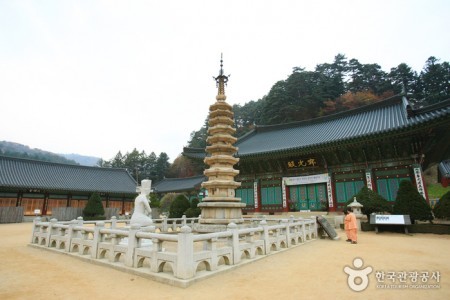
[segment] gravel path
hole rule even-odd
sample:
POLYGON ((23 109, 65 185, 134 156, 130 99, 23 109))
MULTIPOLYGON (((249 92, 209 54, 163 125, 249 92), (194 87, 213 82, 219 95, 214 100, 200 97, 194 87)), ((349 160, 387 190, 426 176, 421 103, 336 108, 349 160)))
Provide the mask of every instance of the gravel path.
MULTIPOLYGON (((31 236, 32 223, 0 224, 0 299, 188 299, 329 299, 342 299, 350 297, 360 299, 450 299, 450 236, 444 235, 422 234, 405 235, 405 234, 383 232, 379 234, 363 232, 359 234, 359 242, 356 246, 345 242, 344 231, 338 230, 341 239, 337 241, 325 239, 317 240, 213 277, 194 284, 186 289, 174 287, 108 268, 91 264, 63 255, 28 247, 31 236), (368 276, 368 287, 360 292, 352 291, 347 282, 348 276, 343 270, 347 266, 351 272, 357 268, 352 264, 356 258, 361 258, 363 265, 361 270, 371 267, 372 271, 368 276), (431 276, 423 283, 421 276, 427 272, 431 276), (419 276, 416 283, 412 282, 415 271, 419 276), (430 277, 434 274, 440 276, 439 281, 430 277), (375 277, 385 275, 384 281, 375 277), (406 279, 402 278, 402 272, 406 272, 406 279), (393 273, 397 278, 388 279, 393 273)), ((358 278, 355 282, 355 289, 363 282, 358 278)))

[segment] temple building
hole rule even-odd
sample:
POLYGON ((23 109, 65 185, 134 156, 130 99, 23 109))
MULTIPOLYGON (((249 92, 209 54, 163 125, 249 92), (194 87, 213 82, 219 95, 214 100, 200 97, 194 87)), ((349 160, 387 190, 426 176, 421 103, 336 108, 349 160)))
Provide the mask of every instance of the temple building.
MULTIPOLYGON (((450 157, 450 100, 426 107, 417 109, 411 107, 405 95, 401 94, 373 104, 336 114, 304 121, 270 126, 257 126, 250 132, 236 141, 235 146, 239 149, 235 155, 240 161, 235 167, 240 172, 236 179, 242 185, 236 190, 236 194, 246 206, 242 210, 248 213, 256 212, 271 213, 304 210, 308 211, 325 210, 332 212, 342 210, 346 202, 365 185, 393 203, 401 180, 409 180, 414 184, 421 195, 428 201, 428 196, 422 172, 431 164, 440 162, 450 157)), ((183 155, 191 158, 204 159, 205 149, 184 148, 183 155)))
POLYGON ((101 195, 104 208, 117 208, 121 214, 132 211, 136 191, 137 183, 125 169, 91 167, 67 164, 45 162, 41 161, 0 156, 0 207, 23 207, 25 216, 36 215, 38 210, 40 216, 52 215, 52 209, 62 207, 75 207, 84 208, 91 194, 95 192, 101 195))

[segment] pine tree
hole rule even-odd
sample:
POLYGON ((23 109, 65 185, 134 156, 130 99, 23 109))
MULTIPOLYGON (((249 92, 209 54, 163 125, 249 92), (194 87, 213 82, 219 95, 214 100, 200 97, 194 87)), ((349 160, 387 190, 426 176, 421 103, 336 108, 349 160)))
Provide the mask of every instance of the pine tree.
POLYGON ((105 211, 103 207, 101 198, 99 194, 97 193, 93 193, 90 197, 87 203, 85 208, 83 210, 83 218, 86 220, 101 220, 105 219, 105 211))
MULTIPOLYGON (((356 197, 357 201, 363 205, 362 209, 362 213, 366 215, 369 221, 370 219, 370 214, 374 213, 383 212, 391 212, 392 208, 388 201, 380 195, 375 192, 364 186, 354 197, 356 197)), ((347 206, 353 202, 353 197, 346 203, 347 206)))
POLYGON ((436 218, 446 219, 450 219, 450 191, 449 191, 441 197, 439 201, 434 207, 433 211, 436 218))
POLYGON ((421 196, 417 190, 410 181, 404 180, 400 182, 400 184, 397 195, 393 210, 394 214, 405 215, 409 215, 413 225, 416 220, 428 221, 432 221, 433 217, 430 206, 426 203, 425 199, 421 196))
POLYGON ((169 211, 169 217, 172 218, 181 218, 190 207, 190 205, 189 201, 184 194, 179 194, 173 201, 170 206, 169 211))

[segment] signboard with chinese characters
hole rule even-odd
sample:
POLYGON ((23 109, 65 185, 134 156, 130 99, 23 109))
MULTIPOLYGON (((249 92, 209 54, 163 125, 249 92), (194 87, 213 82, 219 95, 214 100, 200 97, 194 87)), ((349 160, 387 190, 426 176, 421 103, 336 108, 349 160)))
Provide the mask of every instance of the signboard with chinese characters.
POLYGON ((424 199, 428 199, 426 197, 424 184, 422 176, 421 168, 419 167, 415 167, 414 169, 414 173, 417 189, 420 195, 422 195, 424 199))
POLYGON ((371 173, 370 171, 366 171, 365 176, 366 174, 366 179, 367 187, 368 189, 373 190, 372 182, 372 178, 371 173))
POLYGON ((327 183, 327 188, 328 202, 329 208, 333 208, 333 198, 332 187, 331 176, 328 176, 327 183))
POLYGON ((284 176, 283 181, 285 185, 295 185, 310 184, 317 183, 328 182, 329 177, 327 173, 322 173, 324 174, 319 174, 307 176, 291 177, 285 177, 284 176))
POLYGON ((306 158, 293 159, 288 161, 287 163, 287 167, 288 169, 299 168, 311 167, 318 166, 318 164, 316 158, 310 157, 304 157, 306 158))

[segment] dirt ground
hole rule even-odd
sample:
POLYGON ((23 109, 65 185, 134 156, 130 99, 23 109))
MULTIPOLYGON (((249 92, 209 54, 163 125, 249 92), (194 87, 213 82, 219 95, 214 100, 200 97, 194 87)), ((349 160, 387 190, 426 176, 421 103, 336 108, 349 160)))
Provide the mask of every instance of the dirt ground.
MULTIPOLYGON (((450 299, 450 263, 449 259, 450 235, 419 234, 407 235, 399 233, 382 232, 378 234, 365 232, 359 233, 359 243, 355 246, 345 242, 344 231, 338 230, 341 239, 337 241, 326 239, 317 240, 286 251, 281 252, 258 261, 204 280, 184 289, 156 282, 120 271, 84 262, 68 256, 27 246, 31 237, 32 223, 21 223, 19 224, 0 224, 0 299, 210 299, 341 299, 350 297, 364 299, 450 299), (360 271, 371 266, 373 272, 368 275, 368 287, 360 292, 353 291, 347 283, 348 275, 343 271, 346 266, 353 270, 357 269, 353 264, 354 258, 361 258, 363 262, 360 271), (440 273, 439 283, 436 279, 429 278, 422 284, 420 276, 417 283, 413 283, 408 272, 416 272, 420 275, 428 271, 430 275, 440 273), (406 283, 402 283, 398 277, 393 282, 387 278, 390 271, 397 277, 403 272, 407 272, 406 283), (379 282, 375 274, 385 274, 384 282, 379 282), (380 288, 380 284, 388 285, 392 288, 380 288)), ((360 284, 362 280, 358 279, 354 283, 360 284)))

